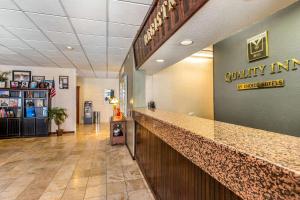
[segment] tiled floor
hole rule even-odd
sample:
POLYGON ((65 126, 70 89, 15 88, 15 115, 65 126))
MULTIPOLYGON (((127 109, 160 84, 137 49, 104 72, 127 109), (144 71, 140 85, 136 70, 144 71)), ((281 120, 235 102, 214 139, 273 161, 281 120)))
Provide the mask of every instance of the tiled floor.
POLYGON ((126 147, 124 146, 109 146, 109 126, 106 124, 101 124, 100 128, 93 126, 79 126, 76 134, 67 134, 61 137, 31 138, 0 140, 0 200, 64 200, 100 200, 104 199, 111 200, 127 199, 132 200, 144 200, 153 199, 136 163, 132 160, 126 147))

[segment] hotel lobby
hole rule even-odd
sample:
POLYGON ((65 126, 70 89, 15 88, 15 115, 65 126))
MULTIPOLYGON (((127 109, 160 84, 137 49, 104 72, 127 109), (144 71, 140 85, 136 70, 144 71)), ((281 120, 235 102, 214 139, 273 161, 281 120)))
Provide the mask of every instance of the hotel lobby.
POLYGON ((300 2, 296 0, 229 0, 225 1, 217 0, 0 0, 0 200, 300 200, 300 26, 300 2))

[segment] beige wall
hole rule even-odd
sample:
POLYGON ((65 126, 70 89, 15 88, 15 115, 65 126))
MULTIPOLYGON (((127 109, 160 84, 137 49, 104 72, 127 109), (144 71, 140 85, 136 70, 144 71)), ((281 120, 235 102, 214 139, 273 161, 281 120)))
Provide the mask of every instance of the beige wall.
MULTIPOLYGON (((52 107, 61 107, 66 109, 69 116, 66 121, 62 126, 65 131, 76 131, 76 69, 66 68, 43 67, 20 66, 14 66, 0 65, 0 72, 7 71, 18 70, 22 70, 31 71, 31 76, 45 76, 46 80, 55 80, 56 92, 56 96, 52 100, 52 107), (69 89, 59 89, 59 76, 69 76, 69 89)), ((51 131, 56 131, 56 126, 53 121, 52 124, 51 131)), ((11 74, 10 77, 11 80, 11 74)))
POLYGON ((112 116, 112 105, 104 102, 104 89, 114 89, 115 91, 115 96, 119 98, 119 84, 118 79, 106 79, 86 78, 78 78, 77 81, 77 86, 80 86, 80 120, 82 124, 83 122, 83 109, 84 101, 93 101, 93 110, 96 111, 100 111, 101 113, 101 122, 109 122, 109 117, 112 116))
POLYGON ((193 113, 197 116, 212 119, 214 118, 213 103, 213 63, 212 59, 206 59, 188 58, 151 76, 146 76, 146 101, 154 100, 158 109, 188 114, 189 113, 193 113))

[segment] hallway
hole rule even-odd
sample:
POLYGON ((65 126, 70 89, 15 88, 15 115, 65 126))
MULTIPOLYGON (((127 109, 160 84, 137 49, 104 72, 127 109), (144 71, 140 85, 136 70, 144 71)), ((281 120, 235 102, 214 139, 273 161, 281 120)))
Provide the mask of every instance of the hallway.
POLYGON ((113 147, 109 145, 109 128, 108 124, 101 124, 101 132, 94 126, 79 126, 76 134, 66 134, 60 137, 30 138, 0 140, 0 199, 3 200, 76 200, 94 200, 111 199, 118 200, 120 199, 141 200, 153 199, 152 195, 147 187, 145 182, 135 161, 132 160, 126 147, 124 146, 115 146, 113 147))

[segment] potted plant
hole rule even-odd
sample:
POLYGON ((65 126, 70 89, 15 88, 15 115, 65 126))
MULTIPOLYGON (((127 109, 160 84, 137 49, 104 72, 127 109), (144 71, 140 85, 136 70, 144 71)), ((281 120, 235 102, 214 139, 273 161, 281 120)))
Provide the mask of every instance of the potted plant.
POLYGON ((49 118, 50 120, 54 120, 54 121, 57 126, 58 127, 56 131, 57 135, 57 136, 61 136, 62 135, 64 130, 60 128, 62 127, 61 126, 65 121, 68 116, 67 112, 66 114, 66 109, 57 107, 53 107, 55 108, 50 109, 48 113, 49 114, 49 118))
POLYGON ((9 76, 10 72, 3 72, 1 73, 0 74, 0 88, 6 88, 6 84, 8 80, 8 74, 9 76))

